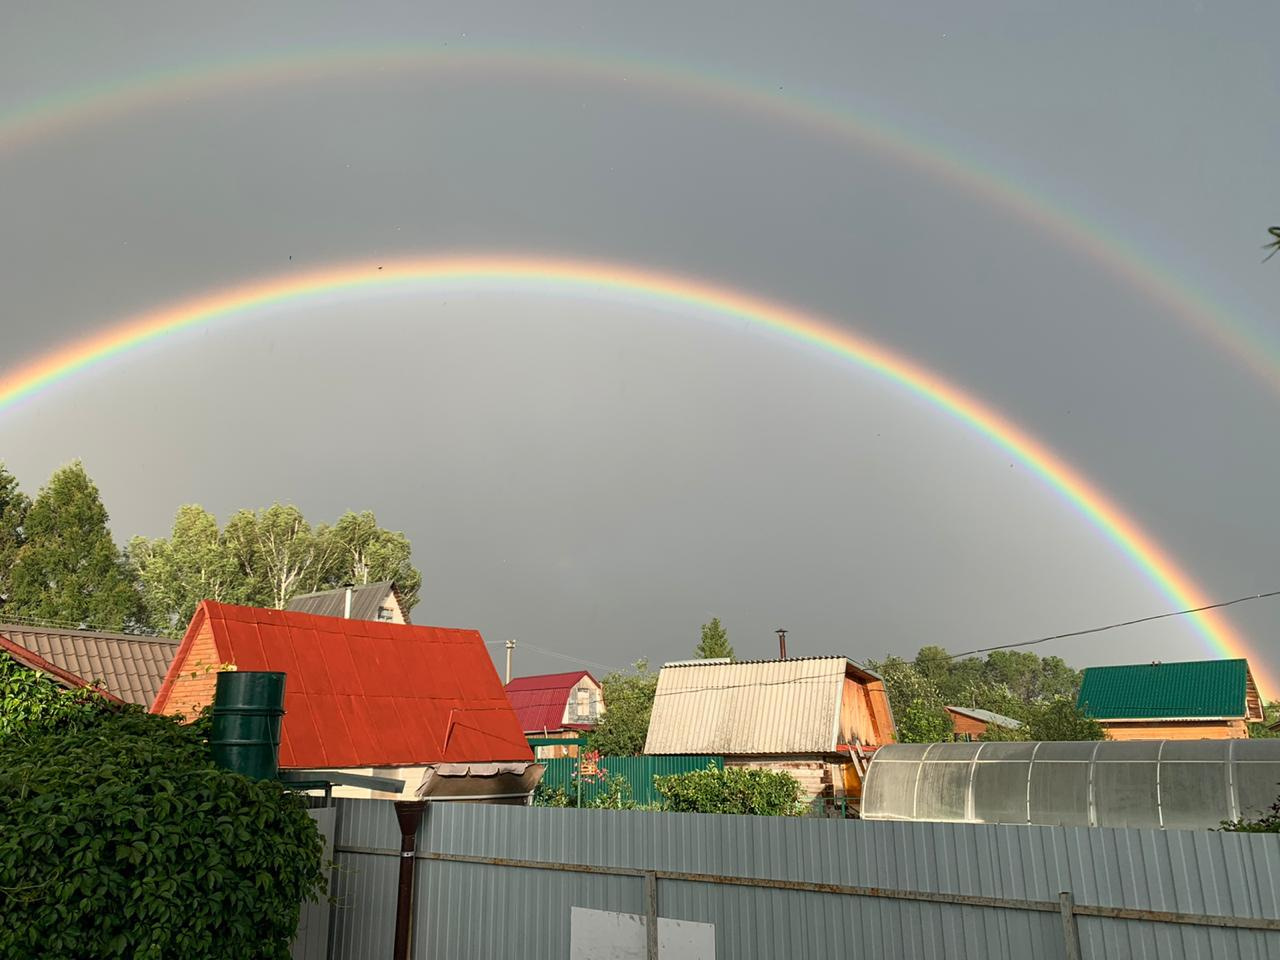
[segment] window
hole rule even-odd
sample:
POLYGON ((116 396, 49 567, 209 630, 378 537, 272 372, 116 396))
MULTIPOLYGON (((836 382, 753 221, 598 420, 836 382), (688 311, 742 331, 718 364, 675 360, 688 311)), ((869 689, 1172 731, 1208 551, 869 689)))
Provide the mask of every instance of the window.
POLYGON ((591 693, 589 689, 583 688, 577 689, 577 703, 576 712, 578 717, 589 717, 591 714, 591 693))
POLYGON ((385 606, 381 606, 378 608, 377 619, 380 621, 384 621, 389 622, 394 620, 394 611, 389 607, 385 606))

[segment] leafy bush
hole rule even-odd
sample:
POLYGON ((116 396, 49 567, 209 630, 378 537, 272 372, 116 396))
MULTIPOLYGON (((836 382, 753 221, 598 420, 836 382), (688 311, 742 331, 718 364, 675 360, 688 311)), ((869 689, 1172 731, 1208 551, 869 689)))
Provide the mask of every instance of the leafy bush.
POLYGON ((803 812, 804 806, 800 799, 801 789, 799 782, 786 772, 734 767, 722 769, 711 768, 686 773, 655 777, 655 786, 665 799, 664 809, 676 812, 777 815, 794 816, 803 812))
POLYGON ((1221 828, 1225 832, 1280 833, 1280 799, 1277 799, 1271 806, 1268 811, 1256 819, 1239 819, 1232 821, 1222 821, 1221 828))
POLYGON ((97 722, 105 705, 105 699, 97 691, 90 689, 67 690, 42 673, 19 664, 8 653, 0 652, 0 744, 15 738, 25 738, 56 729, 80 729, 97 722))
POLYGON ((257 782, 215 767, 199 734, 173 721, 133 709, 100 713, 93 724, 6 738, 0 745, 0 957, 156 958, 180 957, 184 960, 287 958, 303 900, 322 892, 322 840, 301 799, 274 782, 257 782))

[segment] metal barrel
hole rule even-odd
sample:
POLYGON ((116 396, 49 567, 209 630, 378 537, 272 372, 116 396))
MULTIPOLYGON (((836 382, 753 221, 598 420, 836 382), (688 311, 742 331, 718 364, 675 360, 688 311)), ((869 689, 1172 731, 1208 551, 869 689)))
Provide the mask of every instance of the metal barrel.
POLYGON ((259 780, 277 778, 281 723, 284 712, 285 672, 231 671, 217 674, 210 743, 213 761, 220 767, 259 780))

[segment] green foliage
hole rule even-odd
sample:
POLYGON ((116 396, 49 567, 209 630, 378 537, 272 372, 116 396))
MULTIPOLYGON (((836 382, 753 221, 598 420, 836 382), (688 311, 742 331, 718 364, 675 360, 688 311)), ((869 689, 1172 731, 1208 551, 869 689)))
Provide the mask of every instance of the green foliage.
POLYGON ((701 638, 695 652, 697 657, 704 659, 723 658, 734 659, 734 651, 728 640, 727 630, 722 626, 718 618, 712 618, 711 622, 701 625, 701 638))
POLYGON ((257 782, 212 766, 206 744, 189 727, 133 709, 100 714, 97 723, 80 730, 58 729, 29 738, 0 742, 0 957, 153 958, 181 957, 185 960, 287 959, 302 901, 323 891, 322 840, 302 801, 275 782, 257 782))
POLYGON ((643 753, 657 685, 657 674, 649 672, 646 660, 636 661, 632 672, 617 671, 607 674, 602 680, 603 698, 606 709, 594 728, 587 735, 588 746, 602 755, 633 756, 643 753))
POLYGON ((538 807, 567 808, 576 806, 576 798, 571 796, 563 786, 552 788, 544 784, 540 784, 535 790, 532 800, 532 805, 538 807))
POLYGON ((151 540, 139 536, 130 543, 129 554, 138 571, 149 627, 164 633, 181 633, 202 598, 279 609, 300 593, 392 579, 396 583, 403 609, 407 614, 419 599, 422 575, 410 562, 410 544, 404 534, 380 528, 372 512, 346 513, 334 526, 312 526, 297 507, 277 503, 262 511, 236 511, 220 531, 215 517, 196 504, 179 509, 170 537, 151 540))
POLYGON ((1073 698, 1060 697, 1043 704, 1037 704, 1025 722, 1026 739, 1036 741, 1090 741, 1106 739, 1105 730, 1098 722, 1078 709, 1073 698))
POLYGON ((1280 799, 1277 799, 1266 812, 1256 819, 1243 818, 1232 821, 1221 821, 1221 830, 1228 832, 1264 833, 1280 833, 1280 799))
POLYGON ((655 786, 664 798, 664 809, 674 812, 686 812, 799 816, 806 807, 800 800, 801 790, 799 782, 787 772, 734 767, 722 769, 711 768, 655 778, 655 786))
MULTIPOLYGON (((922 646, 912 662, 893 656, 868 665, 884 677, 901 742, 926 742, 950 739, 952 727, 944 708, 947 704, 982 708, 1022 721, 1024 730, 990 729, 984 739, 1029 739, 1025 726, 1038 719, 1041 730, 1060 733, 1072 728, 1092 734, 1092 727, 1077 724, 1058 703, 1062 700, 1074 705, 1081 675, 1058 657, 1041 657, 1026 651, 994 651, 984 658, 971 657, 954 658, 942 646, 922 646)), ((1047 739, 1066 739, 1058 735, 1047 739)), ((1090 735, 1080 739, 1097 739, 1090 735)))
POLYGON ((1263 704, 1264 719, 1262 723, 1249 723, 1248 728, 1249 737, 1264 739, 1280 738, 1280 730, 1273 730, 1269 728, 1280 719, 1280 701, 1273 701, 1263 704))
POLYGON ((141 599, 130 566, 117 548, 108 529, 108 515, 98 491, 79 461, 56 471, 28 509, 22 523, 22 545, 17 549, 10 572, 9 599, 5 606, 5 614, 118 630, 138 623, 142 615, 141 599))
POLYGON ((78 730, 97 721, 104 706, 104 697, 92 690, 67 690, 42 673, 24 666, 5 653, 0 651, 0 746, 17 739, 28 740, 34 736, 56 730, 78 730))
POLYGON ((913 701, 900 714, 895 712, 898 742, 909 743, 929 743, 949 740, 953 731, 949 715, 939 706, 921 701, 913 701))
POLYGON ((11 591, 11 569, 24 540, 24 526, 27 513, 30 507, 30 500, 19 490, 17 481, 0 462, 0 612, 11 591))

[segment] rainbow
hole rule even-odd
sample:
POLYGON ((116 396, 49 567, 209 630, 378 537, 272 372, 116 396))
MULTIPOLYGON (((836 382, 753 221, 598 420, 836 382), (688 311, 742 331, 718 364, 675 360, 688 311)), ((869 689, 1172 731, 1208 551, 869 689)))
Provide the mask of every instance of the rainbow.
MULTIPOLYGON (((113 358, 181 331, 255 313, 314 302, 331 302, 346 296, 420 289, 443 285, 545 290, 606 298, 623 298, 755 324, 873 371, 981 434, 1022 463, 1071 503, 1097 528, 1131 558, 1175 605, 1190 608, 1208 603, 1202 591, 1161 546, 1090 481, 1039 440, 995 410, 917 362, 827 321, 781 304, 695 279, 608 262, 499 255, 455 256, 440 255, 390 261, 351 263, 264 279, 179 302, 137 316, 32 361, 0 379, 0 412, 113 358)), ((1226 621, 1211 611, 1194 615, 1198 630, 1218 655, 1248 656, 1245 644, 1226 621)), ((1263 661, 1254 657, 1256 676, 1263 661)))
POLYGON ((708 105, 768 117, 882 156, 898 165, 950 185, 1039 230, 1215 344, 1276 394, 1280 394, 1280 342, 1263 322, 1248 320, 1181 275, 1186 272, 1161 263, 1067 201, 1057 199, 1006 169, 1000 169, 953 145, 909 130, 865 105, 854 109, 817 97, 789 92, 739 77, 723 78, 670 65, 617 56, 599 57, 572 50, 527 51, 503 48, 451 48, 395 46, 354 50, 312 50, 156 72, 27 104, 0 115, 0 152, 34 144, 55 134, 150 109, 275 85, 300 84, 353 76, 469 73, 491 78, 508 74, 602 84, 685 98, 696 97, 708 105))

